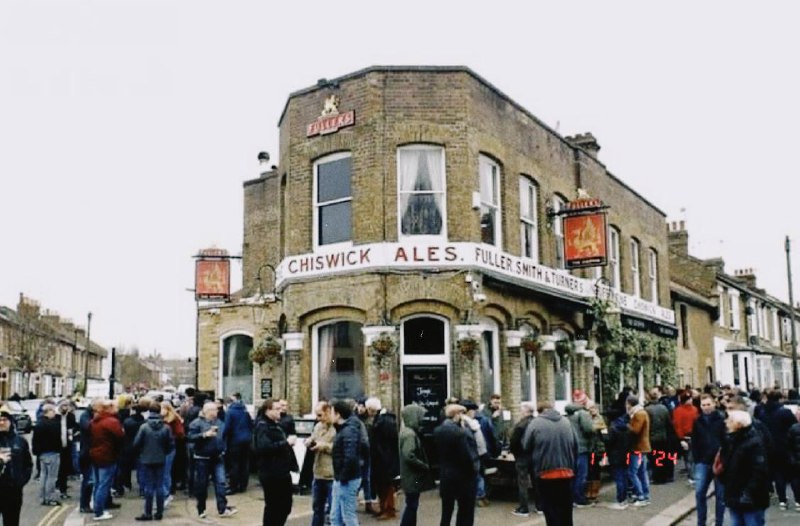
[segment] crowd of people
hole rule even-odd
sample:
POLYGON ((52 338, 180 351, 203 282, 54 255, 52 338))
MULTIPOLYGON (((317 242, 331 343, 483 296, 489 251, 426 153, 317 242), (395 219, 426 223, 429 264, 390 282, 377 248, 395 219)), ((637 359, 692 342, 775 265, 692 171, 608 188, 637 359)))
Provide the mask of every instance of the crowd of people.
POLYGON ((311 525, 357 526, 359 512, 372 513, 380 521, 397 519, 396 489, 402 489, 406 501, 400 519, 401 526, 416 525, 421 493, 438 480, 441 503, 440 526, 449 525, 455 512, 457 526, 473 525, 476 506, 488 506, 487 480, 499 458, 514 463, 519 505, 511 512, 520 517, 542 512, 548 525, 572 524, 573 510, 597 504, 603 467, 607 466, 617 493, 608 508, 617 510, 650 505, 650 485, 675 483, 680 461, 688 483, 695 487, 698 525, 706 525, 708 489, 715 489, 715 523, 720 526, 727 511, 732 524, 763 524, 774 492, 781 510, 789 509, 787 486, 792 488, 794 509, 800 513, 800 416, 785 406, 786 398, 796 399, 796 393, 773 389, 764 393, 710 385, 703 389, 652 388, 642 401, 626 387, 604 412, 582 390, 575 390, 562 415, 549 401, 521 403, 516 423, 495 394, 482 408, 471 400, 448 399, 431 437, 438 471, 434 472, 422 437, 423 422, 431 417, 422 406, 411 404, 401 409, 401 421, 376 398, 321 401, 315 407, 316 424, 305 442, 307 453, 301 467, 293 449, 298 437, 286 400, 265 400, 252 419, 238 393, 225 402, 191 390, 178 408, 168 401, 123 395, 114 400, 96 399, 77 419, 73 402, 44 400, 32 435, 32 457, 26 441, 15 433, 10 412, 0 409, 0 513, 6 526, 18 525, 23 489, 36 469, 41 505, 58 506, 68 497, 68 480, 80 480, 80 511, 99 521, 111 519, 115 499, 133 490, 133 472, 143 509, 136 521, 161 520, 175 493, 185 490, 195 499, 198 519, 207 519, 208 484, 213 483, 217 516, 225 518, 238 513, 227 496, 247 491, 253 470, 264 495, 263 525, 284 525, 291 511, 293 494, 292 472, 301 472, 301 480, 310 479, 312 507, 311 525), (365 506, 359 511, 359 493, 365 506))

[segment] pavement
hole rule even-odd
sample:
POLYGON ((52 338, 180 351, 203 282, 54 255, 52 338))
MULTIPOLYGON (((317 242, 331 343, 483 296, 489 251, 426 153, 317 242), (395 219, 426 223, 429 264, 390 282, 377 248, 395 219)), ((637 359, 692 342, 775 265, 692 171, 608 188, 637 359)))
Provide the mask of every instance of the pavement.
MULTIPOLYGON (((579 526, 687 526, 696 524, 694 492, 683 478, 673 483, 651 486, 651 505, 640 508, 629 507, 622 511, 610 510, 607 506, 614 502, 614 487, 612 481, 605 481, 596 506, 574 510, 574 525, 579 526)), ((264 502, 261 489, 252 483, 250 489, 245 493, 228 496, 229 505, 236 507, 239 513, 229 518, 221 518, 216 515, 213 492, 210 488, 207 505, 209 512, 207 520, 201 520, 197 514, 195 501, 183 494, 176 495, 174 501, 166 510, 162 524, 173 526, 186 526, 202 524, 211 524, 237 526, 260 526, 264 502)), ((544 516, 517 517, 510 513, 517 505, 510 494, 493 496, 489 507, 476 508, 475 525, 534 526, 545 525, 544 516)), ((64 526, 82 526, 106 524, 123 525, 146 524, 135 521, 135 517, 143 513, 143 501, 133 491, 115 501, 123 505, 120 510, 110 510, 114 517, 113 521, 95 522, 91 514, 80 514, 76 507, 64 522, 64 526)), ((417 522, 422 526, 439 524, 440 504, 437 491, 432 490, 422 494, 417 522)), ((311 495, 294 495, 292 513, 286 524, 290 526, 308 526, 311 518, 311 495)), ((800 524, 800 514, 793 511, 781 512, 775 504, 768 512, 767 524, 800 524)), ((359 521, 361 525, 399 524, 400 517, 394 520, 380 521, 364 513, 359 513, 359 521)), ((396 506, 401 510, 403 506, 403 496, 399 493, 396 506)), ((709 503, 709 509, 713 510, 713 495, 709 503)))

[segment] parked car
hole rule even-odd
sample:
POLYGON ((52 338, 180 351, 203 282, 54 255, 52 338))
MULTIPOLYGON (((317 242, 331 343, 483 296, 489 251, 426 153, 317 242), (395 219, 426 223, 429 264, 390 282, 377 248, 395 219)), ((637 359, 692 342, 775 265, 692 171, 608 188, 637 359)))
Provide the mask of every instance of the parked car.
POLYGON ((43 402, 43 399, 24 399, 19 402, 28 413, 33 425, 35 426, 37 419, 37 412, 40 406, 43 402))
POLYGON ((31 417, 25 409, 19 402, 13 401, 9 401, 4 403, 9 409, 14 420, 17 432, 22 433, 27 433, 31 431, 33 427, 33 425, 31 417))

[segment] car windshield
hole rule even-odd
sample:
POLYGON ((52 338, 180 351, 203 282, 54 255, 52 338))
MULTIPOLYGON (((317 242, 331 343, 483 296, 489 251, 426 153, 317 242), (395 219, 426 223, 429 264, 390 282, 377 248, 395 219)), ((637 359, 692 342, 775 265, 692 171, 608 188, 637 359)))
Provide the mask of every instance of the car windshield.
POLYGON ((7 404, 9 408, 13 411, 26 411, 23 407, 19 402, 15 401, 8 401, 7 404))

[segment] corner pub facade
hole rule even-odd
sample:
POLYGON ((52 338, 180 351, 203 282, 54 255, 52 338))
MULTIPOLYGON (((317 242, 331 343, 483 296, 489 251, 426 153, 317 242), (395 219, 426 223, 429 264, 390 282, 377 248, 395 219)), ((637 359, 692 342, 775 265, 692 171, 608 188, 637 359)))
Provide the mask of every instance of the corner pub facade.
POLYGON ((591 133, 565 139, 466 67, 372 67, 290 94, 280 120, 280 162, 244 184, 243 288, 226 301, 198 304, 198 387, 224 397, 239 390, 247 402, 286 397, 294 414, 309 414, 317 400, 375 395, 394 410, 414 401, 427 407, 432 425, 447 396, 485 401, 496 391, 516 417, 520 400, 550 400, 562 407, 579 388, 601 403, 601 384, 649 386, 662 379, 635 369, 603 379, 601 363, 587 339, 587 308, 598 293, 612 299, 633 325, 674 335, 674 316, 670 306, 666 215, 612 174, 597 159, 598 146, 591 133), (608 266, 568 271, 564 267, 564 233, 557 213, 579 190, 608 204, 608 266), (260 365, 252 362, 248 353, 270 335, 281 344, 280 354, 260 365), (532 332, 539 334, 543 349, 534 356, 519 349, 522 336, 532 332), (556 341, 570 339, 574 350, 564 364, 554 351, 556 341), (461 352, 460 340, 478 340, 473 355, 461 352), (384 355, 374 343, 389 338, 396 344, 384 355))

